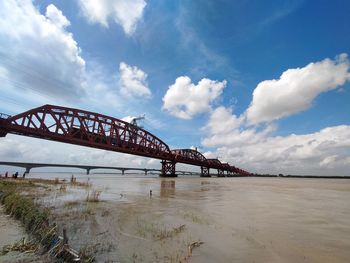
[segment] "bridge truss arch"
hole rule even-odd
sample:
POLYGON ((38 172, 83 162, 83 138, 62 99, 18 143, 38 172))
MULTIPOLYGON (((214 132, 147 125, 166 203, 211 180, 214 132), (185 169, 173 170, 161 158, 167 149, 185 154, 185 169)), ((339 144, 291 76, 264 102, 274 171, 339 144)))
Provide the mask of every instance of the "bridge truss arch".
POLYGON ((174 156, 175 161, 189 164, 198 165, 207 165, 207 160, 205 156, 203 154, 196 150, 192 149, 174 149, 170 151, 174 156))
POLYGON ((45 105, 16 115, 0 119, 0 135, 4 136, 9 133, 74 144, 137 155, 160 159, 167 159, 171 158, 171 151, 167 144, 152 134, 145 130, 127 122, 108 116, 92 112, 71 108, 52 105, 45 105))
POLYGON ((166 176, 175 176, 175 167, 176 163, 182 163, 199 166, 201 167, 201 173, 209 176, 209 168, 217 169, 220 176, 224 171, 233 172, 240 175, 249 175, 249 173, 243 170, 230 165, 221 163, 218 159, 207 159, 203 154, 196 150, 192 149, 178 149, 170 150, 169 146, 157 137, 149 132, 137 126, 119 119, 88 111, 73 108, 51 105, 44 105, 13 116, 0 114, 0 137, 4 137, 8 133, 73 144, 107 150, 153 158, 162 160, 162 168, 161 173, 166 176))

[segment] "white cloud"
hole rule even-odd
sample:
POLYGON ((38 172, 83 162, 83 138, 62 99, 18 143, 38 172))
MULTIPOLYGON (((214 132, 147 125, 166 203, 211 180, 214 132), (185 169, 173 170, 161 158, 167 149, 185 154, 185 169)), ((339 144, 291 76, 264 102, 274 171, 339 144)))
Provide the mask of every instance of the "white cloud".
POLYGON ((314 99, 321 93, 335 89, 343 84, 350 79, 349 65, 349 61, 346 54, 340 54, 335 60, 327 59, 319 62, 311 63, 302 68, 289 69, 282 74, 278 80, 267 80, 259 83, 253 93, 253 98, 251 103, 246 112, 247 118, 250 123, 255 124, 277 120, 282 118, 302 111, 307 109, 311 106, 314 99))
POLYGON ((273 136, 271 132, 276 128, 270 125, 261 131, 254 128, 246 128, 244 121, 236 123, 239 119, 233 114, 231 110, 220 107, 212 112, 208 123, 204 128, 207 132, 207 136, 202 141, 202 145, 206 147, 218 147, 215 152, 209 152, 211 156, 220 156, 221 159, 239 167, 241 167, 253 172, 264 173, 279 173, 304 174, 319 174, 328 175, 332 173, 345 174, 349 175, 348 165, 350 153, 350 126, 344 125, 326 128, 314 133, 299 135, 292 134, 287 136, 273 136))
POLYGON ((109 18, 113 19, 116 23, 122 26, 125 33, 131 35, 135 31, 138 21, 142 18, 144 9, 147 3, 143 0, 79 0, 79 5, 85 17, 92 23, 99 23, 108 28, 108 22, 109 18))
MULTIPOLYGON (((52 4, 47 7, 45 15, 41 15, 30 0, 16 1, 14 0, 2 1, 2 7, 0 10, 0 67, 5 69, 6 75, 1 74, 2 82, 7 84, 23 93, 35 93, 39 96, 58 97, 70 100, 72 97, 76 98, 86 93, 81 83, 84 81, 85 67, 85 62, 80 54, 81 52, 72 34, 66 31, 66 27, 70 24, 66 17, 52 4)), ((6 88, 2 85, 5 90, 6 93, 6 88)))
POLYGON ((209 133, 210 134, 224 134, 231 131, 236 129, 239 128, 243 121, 243 118, 232 114, 232 110, 221 106, 211 112, 209 120, 207 124, 203 129, 209 133))
POLYGON ((26 110, 31 107, 47 103, 68 105, 82 105, 83 109, 87 103, 91 110, 106 110, 107 107, 114 110, 123 106, 116 84, 116 76, 111 77, 101 65, 91 60, 87 64, 81 55, 81 51, 78 44, 67 28, 71 23, 58 8, 51 4, 46 9, 45 15, 39 13, 30 0, 17 1, 10 0, 4 2, 0 11, 0 75, 1 106, 3 111, 13 113, 26 110))
POLYGON ((332 155, 330 156, 325 157, 320 163, 319 163, 321 167, 324 166, 322 167, 327 167, 332 168, 334 163, 336 162, 338 156, 336 155, 332 155))
POLYGON ((238 117, 231 113, 231 109, 229 109, 222 107, 220 107, 212 111, 208 123, 203 128, 204 131, 207 131, 207 137, 202 140, 202 144, 206 147, 220 147, 229 145, 233 145, 238 147, 250 144, 255 144, 260 141, 264 139, 267 135, 271 134, 277 128, 272 124, 268 125, 260 131, 258 131, 254 128, 245 128, 245 120, 242 116, 238 117))
POLYGON ((131 116, 126 116, 122 118, 121 119, 121 120, 126 122, 131 123, 134 118, 135 120, 135 117, 131 116))
POLYGON ((1 66, 0 67, 0 79, 3 79, 8 78, 8 72, 6 68, 1 66))
POLYGON ((146 80, 147 78, 147 74, 140 69, 139 69, 135 66, 130 66, 123 62, 121 62, 119 67, 120 81, 120 90, 122 94, 126 96, 137 97, 149 97, 151 96, 151 92, 149 88, 146 80))
POLYGON ((221 82, 212 80, 205 78, 199 81, 197 85, 193 84, 190 78, 186 76, 182 76, 177 78, 174 84, 170 86, 163 98, 163 109, 167 111, 174 116, 184 119, 191 119, 196 115, 202 113, 210 111, 211 107, 211 103, 220 96, 223 90, 227 83, 225 80, 221 82))
POLYGON ((61 28, 62 28, 66 27, 70 25, 70 23, 67 18, 63 15, 62 11, 57 9, 53 4, 49 4, 51 5, 47 6, 46 13, 46 17, 50 20, 56 25, 61 28))

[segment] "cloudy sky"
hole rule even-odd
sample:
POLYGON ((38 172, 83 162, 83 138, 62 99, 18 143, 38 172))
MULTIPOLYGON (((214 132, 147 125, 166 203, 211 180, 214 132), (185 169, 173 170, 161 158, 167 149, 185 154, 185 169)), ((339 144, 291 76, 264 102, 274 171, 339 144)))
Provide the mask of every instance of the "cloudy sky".
MULTIPOLYGON (((0 112, 12 115, 47 103, 69 106, 98 112, 119 118, 147 115, 141 125, 174 148, 198 147, 208 157, 216 157, 252 172, 290 173, 299 174, 350 175, 350 15, 350 3, 343 0, 271 0, 267 1, 247 0, 166 1, 162 0, 82 0, 60 1, 0 0, 0 112)), ((159 161, 99 150, 23 137, 9 135, 0 139, 0 160, 154 167, 160 167, 159 161)))

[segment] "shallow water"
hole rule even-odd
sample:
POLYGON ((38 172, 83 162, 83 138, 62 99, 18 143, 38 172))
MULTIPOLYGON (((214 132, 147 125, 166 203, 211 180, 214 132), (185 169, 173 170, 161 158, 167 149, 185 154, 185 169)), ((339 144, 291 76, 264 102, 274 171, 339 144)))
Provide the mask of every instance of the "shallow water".
MULTIPOLYGON (((119 211, 117 215, 100 219, 111 235, 116 236, 122 231, 130 233, 116 239, 118 259, 122 262, 130 262, 131 255, 137 261, 141 258, 143 262, 172 262, 168 257, 165 261, 165 253, 179 255, 186 252, 188 243, 199 240, 205 243, 194 250, 189 262, 349 262, 350 254, 350 180, 334 179, 261 178, 215 178, 181 177, 175 179, 130 175, 126 176, 101 174, 83 175, 75 174, 79 181, 90 181, 94 188, 102 190, 101 199, 106 201, 119 211), (141 232, 134 230, 141 222, 165 225, 171 227, 186 224, 186 232, 179 237, 157 245, 136 237, 141 232), (152 198, 148 195, 152 189, 152 198)), ((53 178, 57 177, 69 179, 71 175, 57 174, 31 174, 30 177, 53 178)), ((83 199, 86 193, 74 191, 69 198, 83 199)))

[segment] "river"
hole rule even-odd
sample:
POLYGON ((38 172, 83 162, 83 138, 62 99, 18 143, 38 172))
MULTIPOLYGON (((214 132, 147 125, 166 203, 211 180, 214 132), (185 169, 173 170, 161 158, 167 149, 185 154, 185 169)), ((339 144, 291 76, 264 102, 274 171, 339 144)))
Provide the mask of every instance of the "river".
MULTIPOLYGON (((201 178, 197 177, 159 178, 155 176, 98 174, 85 175, 75 174, 79 181, 88 181, 101 192, 100 200, 108 202, 112 216, 99 218, 99 222, 116 242, 115 251, 109 251, 105 259, 116 257, 122 262, 128 262, 131 258, 136 262, 175 262, 188 253, 188 244, 197 240, 204 243, 194 249, 187 261, 192 262, 326 262, 350 262, 350 180, 342 179, 257 178, 201 178), (162 227, 170 228, 185 225, 187 231, 158 244, 147 231, 153 232, 162 227), (152 196, 148 195, 152 189, 152 196)), ((57 177, 69 179, 71 174, 38 174, 29 174, 29 177, 53 178, 57 177)), ((85 199, 86 194, 75 190, 67 193, 65 200, 85 199)))

